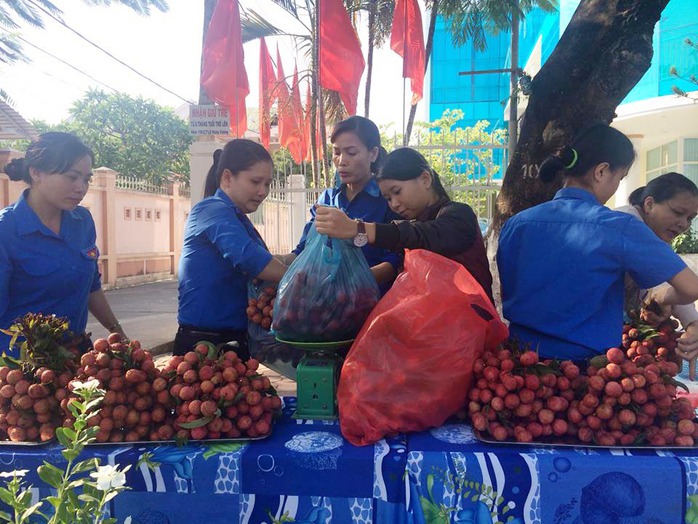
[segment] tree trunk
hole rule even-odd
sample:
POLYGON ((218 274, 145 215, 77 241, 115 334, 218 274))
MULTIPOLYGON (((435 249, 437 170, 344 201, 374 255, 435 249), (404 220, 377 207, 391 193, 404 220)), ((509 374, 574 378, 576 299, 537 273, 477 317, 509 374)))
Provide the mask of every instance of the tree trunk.
POLYGON ((512 9, 511 32, 511 60, 510 83, 510 91, 509 106, 510 110, 508 128, 508 158, 513 158, 518 138, 518 71, 519 65, 518 61, 519 47, 519 1, 515 0, 516 6, 512 9))
POLYGON ((515 154, 510 160, 498 199, 493 222, 493 234, 497 235, 503 224, 509 217, 527 208, 551 199, 562 183, 543 184, 536 177, 538 166, 549 155, 571 140, 577 132, 586 126, 596 122, 610 123, 614 118, 616 108, 649 68, 653 52, 652 41, 654 28, 669 0, 582 0, 569 25, 549 58, 532 81, 532 92, 523 119, 515 154))
POLYGON ((376 2, 370 1, 368 8, 368 39, 367 62, 367 68, 364 105, 365 105, 364 114, 365 118, 369 118, 371 84, 372 78, 372 68, 375 34, 376 12, 376 2))
MULTIPOLYGON (((425 48, 425 75, 428 70, 428 66, 433 47, 433 43, 436 21, 438 15, 439 5, 439 0, 433 0, 428 32, 425 48)), ((415 118, 417 105, 417 104, 411 106, 405 133, 403 139, 403 145, 408 146, 415 118)))

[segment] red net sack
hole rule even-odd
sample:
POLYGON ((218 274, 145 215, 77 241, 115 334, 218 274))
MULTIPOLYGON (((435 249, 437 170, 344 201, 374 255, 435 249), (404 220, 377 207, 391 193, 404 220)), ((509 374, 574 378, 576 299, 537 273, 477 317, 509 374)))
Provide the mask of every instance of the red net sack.
POLYGON ((426 250, 413 250, 406 253, 404 271, 398 277, 390 290, 372 311, 351 348, 344 363, 338 388, 339 417, 341 430, 346 439, 356 445, 367 445, 400 432, 415 432, 442 425, 446 419, 465 405, 472 375, 473 363, 486 349, 495 349, 508 335, 508 330, 482 288, 463 266, 447 258, 426 250))

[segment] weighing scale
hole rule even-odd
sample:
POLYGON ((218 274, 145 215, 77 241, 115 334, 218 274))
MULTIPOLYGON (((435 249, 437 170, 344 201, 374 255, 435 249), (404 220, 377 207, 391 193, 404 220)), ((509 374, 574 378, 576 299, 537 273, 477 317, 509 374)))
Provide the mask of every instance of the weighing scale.
POLYGON ((297 408, 292 417, 298 419, 320 419, 333 420, 337 418, 337 388, 340 372, 346 351, 340 351, 351 346, 353 339, 349 340, 330 342, 299 342, 277 339, 278 341, 303 350, 305 352, 296 369, 297 395, 297 408))

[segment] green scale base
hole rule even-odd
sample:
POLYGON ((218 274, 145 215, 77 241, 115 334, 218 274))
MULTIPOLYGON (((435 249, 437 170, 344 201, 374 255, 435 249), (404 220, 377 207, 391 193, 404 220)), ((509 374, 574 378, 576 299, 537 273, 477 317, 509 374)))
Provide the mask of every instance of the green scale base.
POLYGON ((338 417, 336 397, 338 380, 343 358, 334 354, 327 355, 307 355, 302 358, 296 369, 297 395, 297 408, 292 417, 298 419, 321 419, 334 420, 338 417))
POLYGON ((297 397, 297 408, 292 417, 298 419, 319 419, 334 420, 338 418, 337 399, 337 388, 339 377, 345 354, 352 343, 354 339, 331 342, 302 342, 290 341, 276 338, 281 342, 291 345, 297 348, 305 350, 305 355, 300 361, 296 369, 297 397))

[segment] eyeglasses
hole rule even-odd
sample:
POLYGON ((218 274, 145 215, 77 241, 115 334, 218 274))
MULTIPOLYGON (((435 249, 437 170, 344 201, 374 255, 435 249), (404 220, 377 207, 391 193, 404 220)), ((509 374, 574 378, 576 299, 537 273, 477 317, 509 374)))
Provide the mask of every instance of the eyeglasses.
POLYGON ((92 172, 88 175, 82 175, 72 171, 64 172, 59 174, 67 179, 72 183, 80 182, 85 185, 89 186, 92 182, 93 178, 92 172))

